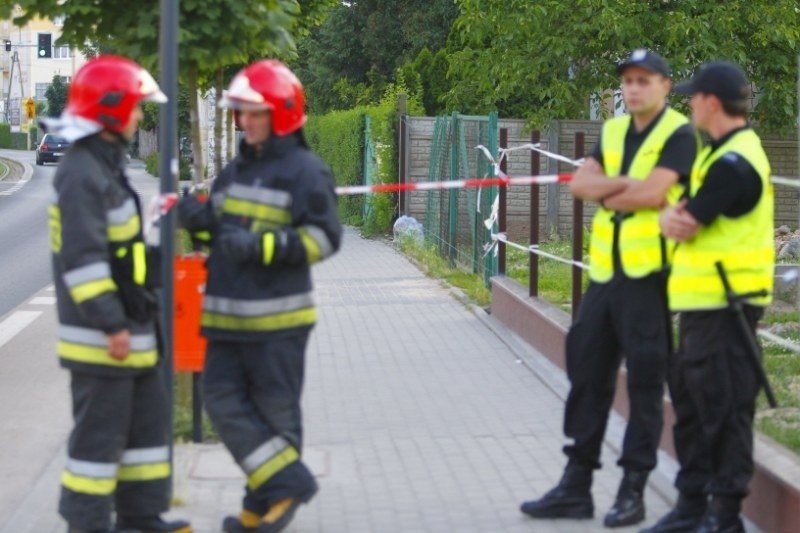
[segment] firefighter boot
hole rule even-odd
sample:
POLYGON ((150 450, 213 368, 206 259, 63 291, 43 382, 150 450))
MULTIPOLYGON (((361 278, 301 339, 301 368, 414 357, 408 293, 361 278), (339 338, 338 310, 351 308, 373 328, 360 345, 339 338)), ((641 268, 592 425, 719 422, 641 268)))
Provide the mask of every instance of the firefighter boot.
POLYGON ((665 515, 651 527, 643 530, 639 533, 684 533, 693 532, 699 525, 706 511, 707 501, 705 495, 688 495, 683 493, 679 493, 678 500, 675 508, 665 515))
POLYGON ((558 518, 591 519, 594 515, 594 507, 590 489, 591 489, 593 468, 573 463, 568 463, 559 484, 539 499, 524 502, 519 509, 524 513, 534 518, 558 518))
POLYGON ((248 510, 243 510, 238 517, 232 516, 228 516, 223 520, 222 529, 224 533, 248 533, 255 532, 257 527, 261 524, 263 516, 248 510))
POLYGON ((189 522, 181 520, 166 521, 158 515, 140 516, 128 517, 122 516, 118 517, 116 531, 120 533, 192 533, 192 529, 189 522))
POLYGON ((623 475, 614 504, 604 518, 604 525, 609 528, 629 526, 641 522, 645 517, 645 509, 643 497, 644 490, 649 473, 648 471, 640 471, 626 470, 623 475))
POLYGON ((740 515, 740 499, 737 497, 732 497, 714 496, 711 501, 705 514, 695 532, 698 533, 744 533, 745 530, 740 515))

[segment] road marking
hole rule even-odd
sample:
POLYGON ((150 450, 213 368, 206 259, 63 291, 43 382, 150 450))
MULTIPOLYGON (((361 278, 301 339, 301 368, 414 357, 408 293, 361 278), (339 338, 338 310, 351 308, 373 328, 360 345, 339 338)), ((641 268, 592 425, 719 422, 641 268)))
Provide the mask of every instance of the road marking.
POLYGON ((15 311, 0 323, 0 348, 5 344, 42 314, 44 314, 40 311, 15 311))
POLYGON ((9 196, 16 192, 20 189, 30 181, 29 179, 18 180, 15 185, 4 191, 0 192, 0 196, 9 196))
POLYGON ((44 288, 44 291, 55 291, 55 288, 53 284, 50 285, 44 288))
POLYGON ((56 302, 56 297, 52 296, 39 296, 41 297, 36 297, 31 300, 28 304, 37 305, 54 305, 56 302))

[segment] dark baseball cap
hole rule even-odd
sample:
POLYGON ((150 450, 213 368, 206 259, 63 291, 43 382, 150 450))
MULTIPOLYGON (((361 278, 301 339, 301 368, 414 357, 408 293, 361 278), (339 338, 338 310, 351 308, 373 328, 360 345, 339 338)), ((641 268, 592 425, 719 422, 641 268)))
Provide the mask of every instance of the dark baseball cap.
POLYGON ((617 69, 618 74, 621 75, 630 67, 639 67, 652 72, 660 74, 669 78, 671 74, 669 65, 664 58, 657 53, 646 49, 635 49, 626 60, 618 64, 617 69))
POLYGON ((741 68, 734 64, 726 61, 716 61, 704 64, 695 74, 692 79, 676 85, 674 91, 680 94, 691 95, 696 93, 713 94, 721 100, 734 102, 749 99, 751 92, 750 84, 741 68))

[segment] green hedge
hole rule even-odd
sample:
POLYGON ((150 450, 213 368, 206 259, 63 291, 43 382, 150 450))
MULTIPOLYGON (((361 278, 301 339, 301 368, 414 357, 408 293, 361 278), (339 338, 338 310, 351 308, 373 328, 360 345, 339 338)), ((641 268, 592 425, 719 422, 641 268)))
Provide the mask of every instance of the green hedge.
MULTIPOLYGON (((144 160, 146 171, 154 177, 158 177, 160 167, 159 154, 155 152, 147 156, 144 160)), ((189 162, 183 159, 181 159, 179 166, 179 180, 191 180, 191 166, 189 162)))
MULTIPOLYGON (((311 147, 331 168, 337 185, 358 185, 363 183, 364 114, 366 109, 360 107, 350 110, 333 112, 320 116, 310 116, 304 128, 306 138, 311 147)), ((339 198, 338 209, 341 220, 346 224, 363 225, 363 198, 359 196, 347 196, 339 198)))
MULTIPOLYGON (((332 169, 337 185, 360 185, 365 183, 363 163, 365 140, 365 115, 371 118, 371 134, 377 161, 376 175, 371 178, 374 184, 398 183, 397 168, 397 116, 396 109, 397 95, 404 89, 392 86, 378 105, 361 106, 345 111, 336 111, 320 116, 310 116, 305 129, 308 142, 315 151, 332 169)), ((339 197, 339 216, 344 223, 363 226, 365 233, 371 234, 389 231, 397 210, 396 195, 381 194, 370 197, 369 217, 364 220, 364 196, 339 197)), ((423 114, 422 105, 411 97, 408 104, 408 114, 423 114)))
MULTIPOLYGON (((5 123, 0 123, 0 148, 14 149, 23 150, 27 149, 27 133, 11 133, 9 124, 5 123)), ((38 128, 35 126, 31 126, 30 133, 31 150, 35 149, 38 139, 38 128)))

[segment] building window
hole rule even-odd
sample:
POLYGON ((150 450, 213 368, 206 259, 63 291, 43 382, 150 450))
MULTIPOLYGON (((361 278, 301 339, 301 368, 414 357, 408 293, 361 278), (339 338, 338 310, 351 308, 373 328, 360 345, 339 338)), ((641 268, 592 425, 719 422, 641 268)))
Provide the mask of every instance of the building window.
POLYGON ((64 15, 58 15, 53 18, 52 21, 55 26, 59 26, 59 27, 64 25, 65 17, 64 15))
POLYGON ((53 58, 56 59, 67 59, 73 57, 71 48, 67 45, 60 46, 54 47, 53 58))
POLYGON ((51 83, 35 83, 35 100, 46 100, 45 94, 47 90, 51 83))

